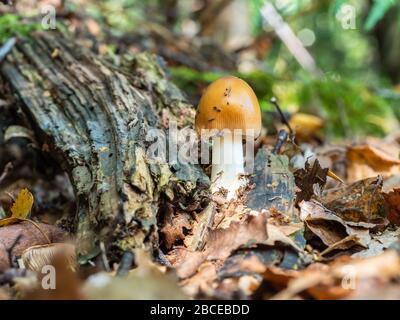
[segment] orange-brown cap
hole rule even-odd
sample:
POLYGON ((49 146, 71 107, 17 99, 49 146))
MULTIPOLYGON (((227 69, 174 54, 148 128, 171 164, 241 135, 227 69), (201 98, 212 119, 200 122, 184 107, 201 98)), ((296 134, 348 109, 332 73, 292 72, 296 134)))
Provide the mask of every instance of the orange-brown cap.
POLYGON ((225 76, 213 82, 207 87, 200 100, 197 111, 195 123, 197 132, 200 133, 202 129, 215 129, 219 130, 228 129, 230 130, 239 129, 243 130, 245 135, 245 129, 253 129, 256 137, 259 136, 261 129, 261 112, 257 97, 251 87, 242 79, 232 76, 225 76))

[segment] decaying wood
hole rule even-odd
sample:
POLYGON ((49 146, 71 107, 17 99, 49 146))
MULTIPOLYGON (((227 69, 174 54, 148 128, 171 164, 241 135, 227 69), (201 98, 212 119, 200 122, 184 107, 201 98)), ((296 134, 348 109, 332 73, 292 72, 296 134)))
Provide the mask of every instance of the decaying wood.
POLYGON ((289 171, 289 161, 287 156, 274 154, 265 148, 261 148, 258 152, 255 159, 254 170, 254 174, 251 183, 255 185, 254 189, 249 192, 246 202, 246 206, 254 210, 260 211, 264 209, 266 210, 274 208, 278 211, 287 215, 292 218, 295 218, 293 210, 293 202, 295 186, 293 174, 289 171))
POLYGON ((157 245, 157 216, 161 194, 165 193, 171 198, 174 193, 188 193, 196 187, 196 183, 207 183, 207 178, 199 168, 191 165, 175 164, 172 172, 166 163, 150 163, 146 157, 146 148, 151 142, 144 141, 149 128, 167 128, 168 122, 176 120, 179 128, 193 125, 194 111, 176 87, 168 81, 155 56, 146 54, 123 58, 117 67, 76 45, 73 40, 57 32, 34 33, 28 40, 19 40, 13 49, 0 66, 0 71, 5 81, 9 83, 22 111, 29 119, 41 143, 48 145, 69 175, 76 195, 78 208, 74 216, 78 241, 78 252, 83 261, 99 253, 98 244, 104 241, 108 250, 117 248, 120 252, 137 247, 153 247, 157 245))

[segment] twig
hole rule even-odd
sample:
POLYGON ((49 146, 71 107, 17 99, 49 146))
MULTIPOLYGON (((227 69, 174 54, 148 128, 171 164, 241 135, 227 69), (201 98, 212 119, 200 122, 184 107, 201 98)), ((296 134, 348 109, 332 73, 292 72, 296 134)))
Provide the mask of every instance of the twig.
POLYGON ((202 212, 200 215, 200 220, 196 228, 193 233, 194 233, 193 239, 191 244, 190 249, 197 251, 199 251, 203 249, 206 242, 209 231, 213 224, 216 209, 216 205, 212 200, 208 205, 202 212))
POLYGON ((13 37, 9 39, 8 39, 4 45, 0 47, 0 61, 1 63, 6 56, 12 49, 16 43, 16 39, 17 38, 13 37))
POLYGON ((282 123, 286 125, 288 129, 291 136, 293 136, 294 131, 292 129, 289 123, 281 109, 277 101, 276 97, 273 97, 270 99, 270 103, 274 105, 276 109, 280 116, 281 120, 282 123))
POLYGON ((123 277, 127 275, 129 271, 132 267, 135 259, 135 256, 133 252, 129 250, 130 251, 125 251, 122 257, 116 273, 117 276, 123 277))
POLYGON ((168 267, 172 267, 171 263, 169 261, 166 257, 164 253, 163 254, 162 250, 158 249, 157 252, 158 250, 158 255, 156 257, 156 261, 160 264, 168 267))
POLYGON ((279 154, 281 149, 283 145, 286 141, 288 136, 288 132, 287 131, 282 129, 283 130, 280 130, 278 134, 276 143, 272 152, 274 154, 279 154))
POLYGON ((269 1, 265 1, 264 5, 261 10, 261 14, 264 20, 264 24, 269 24, 273 28, 275 32, 301 66, 308 72, 316 77, 320 77, 322 74, 321 70, 317 67, 316 63, 313 57, 310 53, 305 47, 293 31, 291 27, 285 22, 283 18, 275 8, 273 4, 269 1))
POLYGON ((105 246, 104 242, 100 242, 101 258, 106 272, 111 272, 110 265, 109 267, 109 262, 107 258, 105 246))
POLYGON ((15 202, 15 198, 10 192, 6 191, 5 193, 4 191, 5 195, 6 195, 13 201, 15 202))
POLYGON ((13 166, 11 162, 8 162, 5 166, 3 171, 1 175, 0 176, 0 184, 2 183, 8 174, 13 168, 13 166))

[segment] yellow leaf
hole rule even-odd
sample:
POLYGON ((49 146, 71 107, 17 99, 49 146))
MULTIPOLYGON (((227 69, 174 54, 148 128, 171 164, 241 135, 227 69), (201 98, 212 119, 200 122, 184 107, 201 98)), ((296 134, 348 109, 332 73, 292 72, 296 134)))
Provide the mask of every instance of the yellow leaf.
POLYGON ((11 208, 12 216, 0 220, 0 227, 5 226, 23 221, 29 222, 35 226, 42 234, 49 244, 51 242, 47 235, 41 229, 37 223, 27 218, 32 208, 34 200, 33 196, 28 189, 24 188, 19 193, 16 200, 11 208))
POLYGON ((12 212, 11 218, 19 218, 26 219, 31 210, 34 202, 33 196, 29 190, 25 188, 24 187, 19 193, 16 200, 11 208, 11 212, 12 212))
POLYGON ((320 129, 323 128, 324 124, 323 120, 316 116, 310 114, 300 113, 296 113, 290 118, 289 122, 290 126, 294 129, 297 138, 303 141, 307 141, 317 134, 320 129))
POLYGON ((0 221, 0 227, 8 225, 13 224, 20 221, 18 218, 10 217, 2 219, 0 221))

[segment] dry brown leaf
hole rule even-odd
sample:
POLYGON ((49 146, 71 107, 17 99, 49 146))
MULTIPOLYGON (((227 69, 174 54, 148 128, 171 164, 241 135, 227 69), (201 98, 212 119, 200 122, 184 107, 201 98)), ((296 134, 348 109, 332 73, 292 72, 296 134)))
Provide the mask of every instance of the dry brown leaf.
POLYGON ((347 249, 353 245, 358 244, 367 247, 371 239, 369 233, 368 228, 372 228, 376 225, 365 223, 358 223, 356 226, 350 225, 344 220, 318 202, 313 200, 311 201, 303 201, 300 205, 300 219, 305 222, 308 228, 321 239, 324 244, 329 247, 335 245, 337 249, 347 249), (357 236, 357 238, 352 237, 347 239, 352 241, 341 242, 342 240, 347 238, 349 236, 357 236))
MULTIPOLYGON (((263 274, 264 279, 278 290, 282 290, 286 288, 290 280, 298 277, 300 273, 300 271, 294 270, 290 270, 282 269, 278 267, 274 266, 265 266, 263 272, 259 272, 263 274)), ((315 268, 315 267, 321 265, 318 263, 316 263, 311 266, 315 268)))
POLYGON ((383 180, 379 177, 375 177, 359 181, 347 186, 343 186, 334 190, 327 192, 325 196, 320 199, 322 204, 346 221, 351 222, 358 223, 362 222, 373 223, 379 226, 385 227, 388 221, 384 218, 386 214, 386 208, 385 200, 381 192, 383 180))
POLYGON ((247 296, 251 296, 258 289, 262 282, 261 278, 250 275, 245 275, 241 277, 240 276, 238 283, 238 289, 242 292, 247 296))
POLYGON ((184 292, 189 296, 194 297, 199 296, 197 295, 203 294, 207 296, 213 296, 213 289, 212 285, 214 281, 215 281, 217 277, 216 266, 214 262, 208 262, 203 263, 198 269, 198 271, 192 277, 185 279, 180 283, 184 292))
POLYGON ((173 252, 169 253, 169 260, 177 270, 177 273, 180 278, 185 278, 193 275, 201 264, 207 260, 225 260, 231 253, 231 252, 241 246, 246 244, 251 241, 258 242, 264 241, 267 239, 266 216, 261 214, 257 216, 248 216, 246 220, 242 222, 235 222, 230 224, 228 228, 224 229, 217 229, 210 232, 208 237, 206 246, 203 251, 190 251, 184 248, 176 248, 173 252))
POLYGON ((268 223, 273 225, 279 229, 284 235, 289 236, 303 229, 304 228, 304 224, 303 222, 297 223, 292 223, 281 225, 283 224, 275 224, 271 221, 273 220, 269 218, 268 223))
POLYGON ((173 214, 169 221, 162 227, 161 232, 164 236, 167 249, 171 248, 177 240, 185 240, 185 235, 184 230, 190 230, 192 227, 188 217, 185 213, 179 213, 177 214, 173 214))
POLYGON ((267 229, 268 239, 263 243, 267 245, 273 246, 278 242, 285 244, 299 252, 303 251, 294 241, 282 232, 279 227, 275 226, 271 224, 267 224, 267 229))
POLYGON ((177 275, 180 279, 184 279, 189 277, 193 275, 197 270, 200 265, 204 262, 206 258, 203 251, 191 251, 184 247, 176 247, 168 253, 167 258, 171 264, 176 270, 177 275))
POLYGON ((389 283, 382 281, 378 279, 365 279, 360 282, 357 288, 353 294, 347 300, 400 300, 400 288, 398 283, 389 283))
POLYGON ((11 294, 8 292, 7 291, 5 288, 0 288, 0 301, 3 300, 10 300, 11 298, 11 294))
POLYGON ((244 204, 233 201, 225 208, 222 208, 218 210, 215 216, 215 222, 214 226, 219 228, 224 229, 228 228, 231 223, 236 222, 240 222, 245 216, 246 218, 246 212, 251 210, 245 208, 244 204))
POLYGON ((9 268, 10 267, 9 258, 6 247, 2 244, 0 242, 0 272, 2 272, 9 268))
POLYGON ((254 242, 267 240, 266 216, 262 214, 255 216, 249 216, 243 223, 233 223, 226 229, 218 229, 211 232, 207 241, 207 244, 205 252, 208 260, 226 259, 231 253, 234 250, 250 241, 254 241, 254 242))
POLYGON ((288 271, 273 267, 266 268, 264 275, 265 279, 278 285, 286 288, 273 297, 273 299, 291 299, 297 295, 305 291, 317 299, 337 299, 348 298, 357 294, 360 290, 361 285, 367 281, 376 280, 389 284, 393 279, 397 279, 400 275, 400 258, 396 251, 389 250, 384 253, 375 257, 359 259, 354 259, 347 257, 342 257, 327 265, 317 263, 312 265, 304 270, 298 271, 288 271))
POLYGON ((315 160, 312 166, 307 161, 305 164, 305 168, 297 170, 294 174, 295 178, 295 182, 300 191, 296 193, 296 197, 295 204, 298 205, 301 201, 305 200, 307 201, 311 199, 314 194, 314 185, 317 184, 321 191, 326 183, 327 178, 328 168, 323 169, 320 165, 318 160, 315 160))
POLYGON ((365 257, 376 256, 380 254, 385 250, 395 245, 399 241, 400 237, 400 228, 393 230, 388 228, 381 233, 375 234, 372 235, 372 240, 370 241, 368 249, 363 250, 359 252, 352 254, 352 257, 365 257))
POLYGON ((334 243, 327 248, 323 251, 321 252, 321 256, 327 255, 329 253, 333 251, 338 249, 340 250, 347 249, 359 244, 359 239, 357 235, 355 234, 351 234, 353 235, 348 235, 348 236, 334 243))
POLYGON ((382 146, 378 147, 366 144, 362 145, 349 147, 347 151, 348 166, 347 171, 347 178, 350 183, 367 178, 374 177, 378 175, 381 175, 385 177, 400 173, 400 160, 384 151, 382 146))
POLYGON ((390 222, 397 225, 400 225, 400 188, 395 188, 394 190, 388 193, 383 193, 388 209, 388 213, 387 217, 390 222))
POLYGON ((332 299, 348 297, 349 298, 357 293, 361 288, 361 284, 373 280, 377 280, 389 284, 392 280, 397 279, 400 275, 400 258, 396 251, 389 250, 378 256, 368 258, 350 259, 344 258, 343 260, 339 259, 331 264, 328 273, 330 276, 330 283, 327 280, 327 284, 323 283, 319 286, 310 289, 309 291, 316 299, 332 299), (327 288, 331 283, 335 284, 328 292, 327 288))

